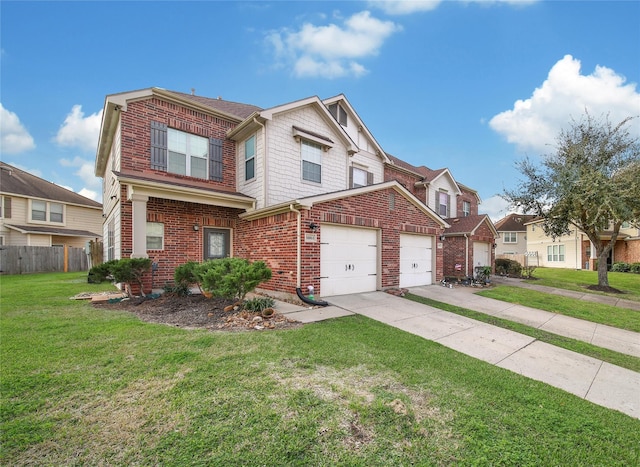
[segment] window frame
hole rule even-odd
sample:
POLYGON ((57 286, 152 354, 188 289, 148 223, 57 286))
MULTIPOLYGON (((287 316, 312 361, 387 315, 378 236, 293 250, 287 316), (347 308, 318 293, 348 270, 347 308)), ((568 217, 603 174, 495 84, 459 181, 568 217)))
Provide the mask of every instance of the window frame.
POLYGON ((518 239, 517 238, 517 232, 503 232, 503 243, 508 244, 512 244, 517 243, 518 239), (510 237, 508 239, 507 235, 508 236, 510 237))
POLYGON ((547 261, 556 263, 557 262, 565 262, 565 244, 555 244, 553 245, 547 245, 547 261))
POLYGON ((301 169, 301 177, 304 182, 307 182, 322 185, 322 158, 323 148, 321 144, 301 138, 300 143, 301 169), (314 167, 318 166, 318 179, 306 178, 309 177, 310 171, 306 169, 305 164, 314 167), (313 154, 319 161, 319 163, 305 156, 311 154, 313 154), (304 150, 305 147, 314 149, 313 153, 304 150))
POLYGON ((449 217, 450 213, 450 196, 448 192, 444 190, 438 190, 438 213, 441 217, 445 218, 449 217), (442 196, 446 196, 446 204, 442 205, 442 196), (442 211, 444 206, 444 214, 442 211))
POLYGON ((29 199, 28 210, 29 214, 29 218, 28 222, 39 224, 46 224, 65 225, 66 213, 66 205, 62 203, 38 199, 29 199), (52 213, 51 206, 60 206, 62 212, 52 212, 60 215, 60 220, 52 220, 52 213), (42 213, 42 218, 34 218, 34 212, 42 213), (37 208, 44 204, 44 209, 35 209, 37 203, 37 208))
POLYGON ((464 200, 463 201, 462 205, 463 217, 467 217, 470 216, 471 210, 471 202, 464 200))
POLYGON ((256 160, 256 135, 254 134, 245 140, 244 148, 245 170, 245 181, 255 180, 256 176, 255 170, 256 160), (248 157, 248 152, 247 150, 250 146, 250 141, 252 152, 251 157, 248 157), (251 177, 248 176, 249 172, 249 167, 250 165, 252 174, 251 177))
POLYGON ((182 131, 175 128, 167 127, 167 173, 195 178, 209 180, 210 151, 209 146, 209 139, 199 135, 182 131), (172 170, 172 164, 171 159, 174 154, 184 156, 184 173, 172 170), (199 174, 194 175, 193 162, 194 157, 195 158, 204 160, 204 171, 201 177, 199 174), (184 136, 184 153, 177 151, 182 148, 171 147, 175 142, 171 135, 184 136), (200 142, 206 150, 203 157, 194 152, 197 148, 196 141, 200 142))
POLYGON ((146 241, 145 243, 146 251, 160 251, 164 250, 164 242, 165 234, 164 223, 160 222, 152 222, 146 221, 146 241), (149 242, 150 238, 155 239, 160 238, 160 248, 149 247, 149 242), (159 236, 157 232, 151 232, 153 227, 162 228, 159 236), (150 233, 154 234, 156 235, 150 235, 150 233))
POLYGON ((345 109, 340 103, 336 102, 328 106, 329 111, 339 124, 344 127, 348 127, 348 115, 345 109))
POLYGON ((6 219, 10 219, 12 215, 12 198, 8 196, 0 196, 0 218, 6 219))
POLYGON ((232 256, 232 229, 223 228, 207 227, 203 229, 203 240, 202 244, 203 248, 203 259, 206 260, 226 258, 232 256), (223 247, 224 251, 223 256, 209 256, 210 244, 209 240, 212 233, 221 234, 223 239, 223 247))

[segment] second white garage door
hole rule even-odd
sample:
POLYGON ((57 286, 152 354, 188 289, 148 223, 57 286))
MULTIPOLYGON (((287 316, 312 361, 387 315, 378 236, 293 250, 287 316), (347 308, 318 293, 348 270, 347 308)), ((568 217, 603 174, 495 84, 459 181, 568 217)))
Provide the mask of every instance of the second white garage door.
POLYGON ((433 267, 432 258, 432 253, 433 237, 416 235, 400 234, 400 287, 411 287, 432 284, 432 271, 433 267))
POLYGON ((377 289, 377 267, 378 235, 377 230, 328 225, 322 225, 321 230, 320 292, 323 297, 373 291, 377 289))

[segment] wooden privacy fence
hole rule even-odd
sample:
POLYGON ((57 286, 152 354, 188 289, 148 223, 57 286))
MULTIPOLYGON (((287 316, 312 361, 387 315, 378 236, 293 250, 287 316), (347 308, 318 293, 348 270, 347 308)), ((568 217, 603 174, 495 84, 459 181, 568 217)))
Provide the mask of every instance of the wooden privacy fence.
POLYGON ((539 266, 537 251, 532 252, 528 252, 524 254, 502 254, 496 255, 496 259, 507 259, 519 262, 523 267, 535 267, 539 266))
POLYGON ((0 249, 0 274, 22 274, 42 272, 65 272, 88 271, 89 267, 89 259, 84 248, 66 247, 10 246, 2 246, 0 249))

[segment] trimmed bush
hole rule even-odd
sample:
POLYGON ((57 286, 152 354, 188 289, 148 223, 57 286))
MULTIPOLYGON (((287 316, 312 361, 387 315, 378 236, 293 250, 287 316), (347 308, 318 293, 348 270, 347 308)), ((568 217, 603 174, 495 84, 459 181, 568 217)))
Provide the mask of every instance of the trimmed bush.
POLYGON ((630 268, 629 272, 637 274, 640 274, 640 262, 635 262, 630 265, 630 268))
POLYGON ((201 278, 202 288, 217 297, 221 297, 230 300, 244 300, 245 296, 261 283, 271 279, 271 270, 267 267, 265 262, 259 261, 252 263, 245 259, 239 258, 224 258, 220 259, 207 261, 199 265, 196 269, 197 276, 201 278))
POLYGON ((495 260, 495 264, 496 274, 503 275, 515 276, 520 277, 522 272, 522 267, 519 262, 513 260, 500 258, 495 260))
POLYGON ((193 285, 197 285, 201 293, 202 291, 200 284, 201 280, 198 274, 198 270, 200 263, 193 261, 188 261, 188 262, 178 266, 174 271, 174 275, 175 287, 180 287, 189 289, 189 287, 193 285))
POLYGON ((151 269, 152 260, 148 258, 125 258, 117 261, 111 269, 114 281, 124 283, 130 285, 135 284, 139 285, 141 294, 144 295, 143 288, 143 275, 151 269))
POLYGON ((110 261, 102 263, 98 265, 91 268, 88 273, 88 283, 100 283, 112 278, 112 269, 114 265, 119 261, 117 260, 110 260, 110 261))
POLYGON ((630 266, 628 263, 624 262, 617 262, 612 265, 611 270, 613 272, 629 272, 630 270, 630 266))

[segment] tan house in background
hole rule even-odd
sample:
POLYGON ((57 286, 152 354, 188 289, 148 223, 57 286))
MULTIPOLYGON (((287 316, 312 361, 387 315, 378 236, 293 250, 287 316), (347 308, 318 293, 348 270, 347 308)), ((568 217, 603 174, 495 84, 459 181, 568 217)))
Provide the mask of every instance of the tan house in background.
MULTIPOLYGON (((584 233, 574 226, 570 226, 570 234, 554 239, 546 235, 541 226, 542 220, 535 219, 526 223, 527 249, 527 254, 537 254, 539 267, 549 267, 592 270, 597 270, 596 249, 584 233)), ((607 261, 610 267, 614 262, 624 262, 629 263, 640 262, 640 229, 633 227, 629 224, 625 223, 621 229, 614 247, 607 261)), ((605 232, 602 242, 608 242, 611 236, 605 232)))
POLYGON ((535 215, 527 215, 512 213, 493 224, 500 237, 496 241, 496 247, 495 251, 496 257, 508 257, 508 255, 524 255, 527 251, 527 229, 526 224, 534 219, 535 215))
POLYGON ((89 240, 102 239, 102 205, 99 203, 0 161, 0 246, 63 246, 83 248, 89 240))

